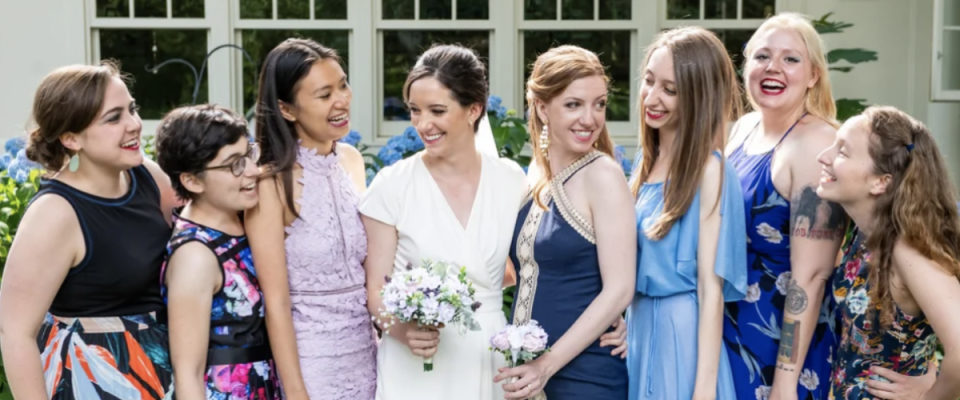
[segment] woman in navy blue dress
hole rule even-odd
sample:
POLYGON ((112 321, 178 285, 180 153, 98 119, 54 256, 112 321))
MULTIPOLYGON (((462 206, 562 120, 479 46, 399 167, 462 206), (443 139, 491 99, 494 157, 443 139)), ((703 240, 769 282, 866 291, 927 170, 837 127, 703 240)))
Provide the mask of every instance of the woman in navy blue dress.
POLYGON ((632 201, 623 172, 613 158, 613 143, 605 125, 608 79, 595 53, 574 46, 561 46, 542 54, 537 60, 527 85, 530 108, 530 128, 539 178, 518 215, 510 259, 519 270, 519 280, 512 322, 515 326, 535 319, 546 330, 551 351, 529 363, 503 371, 495 380, 517 377, 518 381, 504 384, 507 399, 542 398, 544 393, 549 400, 584 399, 627 399, 627 372, 625 362, 601 347, 599 338, 620 316, 632 299, 635 281, 636 234, 632 201))
POLYGON ((832 358, 836 344, 831 307, 825 296, 826 283, 834 267, 846 223, 846 217, 839 205, 821 200, 815 191, 821 173, 815 157, 833 142, 836 132, 835 111, 821 40, 808 20, 790 13, 775 16, 764 23, 747 44, 744 71, 746 92, 755 111, 741 118, 733 129, 729 158, 740 179, 746 216, 748 290, 744 300, 727 304, 723 341, 728 348, 738 399, 826 399, 832 358))

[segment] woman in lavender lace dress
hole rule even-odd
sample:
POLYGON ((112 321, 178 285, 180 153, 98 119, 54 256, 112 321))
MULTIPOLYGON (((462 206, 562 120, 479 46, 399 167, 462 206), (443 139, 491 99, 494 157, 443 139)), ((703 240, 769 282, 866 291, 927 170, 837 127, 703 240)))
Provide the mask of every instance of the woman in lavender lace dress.
POLYGON ((246 213, 246 227, 267 308, 267 324, 272 349, 284 391, 287 399, 338 400, 369 400, 374 398, 376 379, 376 341, 366 304, 365 275, 362 263, 366 256, 366 238, 357 210, 358 194, 365 189, 365 170, 362 157, 356 149, 336 141, 348 134, 351 91, 335 51, 310 40, 289 39, 268 53, 260 78, 256 133, 262 152, 261 161, 265 174, 258 187, 260 204, 246 213))

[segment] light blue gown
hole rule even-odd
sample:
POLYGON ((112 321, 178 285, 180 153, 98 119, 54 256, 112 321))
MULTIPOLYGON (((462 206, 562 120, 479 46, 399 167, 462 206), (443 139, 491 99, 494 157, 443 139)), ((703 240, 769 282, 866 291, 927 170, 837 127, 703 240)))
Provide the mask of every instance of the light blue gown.
MULTIPOLYGON (((696 194, 686 214, 677 221, 666 236, 656 242, 644 235, 645 229, 655 223, 663 208, 663 183, 649 183, 641 186, 636 205, 638 234, 638 257, 637 294, 627 311, 628 337, 627 365, 629 377, 629 399, 688 400, 692 397, 696 378, 698 337, 697 256, 700 220, 700 192, 696 194)), ((723 280, 723 295, 726 302, 737 301, 745 297, 747 286, 745 220, 742 195, 735 169, 725 161, 725 172, 720 205, 721 223, 714 270, 723 280)), ((716 400, 736 400, 736 395, 726 349, 721 343, 716 400)), ((722 333, 718 326, 717 335, 722 333)))

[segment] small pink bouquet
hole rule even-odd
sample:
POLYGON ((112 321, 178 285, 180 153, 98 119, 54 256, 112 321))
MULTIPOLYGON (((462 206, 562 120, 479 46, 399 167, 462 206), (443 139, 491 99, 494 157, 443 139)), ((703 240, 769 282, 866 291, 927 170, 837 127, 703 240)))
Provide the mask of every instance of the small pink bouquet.
MULTIPOLYGON (((398 321, 402 323, 415 322, 420 326, 430 326, 439 327, 455 325, 459 328, 459 333, 464 334, 467 330, 476 331, 481 329, 473 313, 482 305, 474 299, 475 290, 471 282, 467 279, 465 267, 446 262, 436 262, 424 259, 420 267, 407 266, 404 270, 395 272, 392 277, 386 277, 386 283, 381 291, 383 305, 380 315, 389 318, 393 322, 382 324, 388 333, 390 327, 398 321)), ((433 371, 433 358, 424 358, 423 371, 433 371)))
POLYGON ((539 325, 536 320, 532 320, 527 323, 522 325, 507 325, 490 339, 491 350, 503 354, 510 368, 512 368, 533 360, 550 350, 547 346, 548 335, 539 325))

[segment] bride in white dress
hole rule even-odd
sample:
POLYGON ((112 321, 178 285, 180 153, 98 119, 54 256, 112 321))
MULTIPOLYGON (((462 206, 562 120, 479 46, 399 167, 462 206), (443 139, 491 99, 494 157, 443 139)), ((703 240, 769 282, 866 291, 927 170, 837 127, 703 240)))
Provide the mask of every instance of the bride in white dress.
POLYGON ((466 267, 468 277, 476 289, 475 299, 482 303, 475 315, 482 329, 461 335, 456 328, 420 331, 414 324, 392 325, 382 341, 378 353, 377 399, 437 399, 487 400, 504 397, 503 389, 492 381, 497 369, 505 365, 502 356, 489 351, 489 338, 506 324, 501 305, 505 266, 518 207, 526 190, 526 178, 522 169, 513 161, 478 151, 474 138, 483 114, 487 95, 487 86, 483 66, 472 51, 459 46, 436 46, 424 53, 410 74, 404 87, 404 96, 410 108, 412 122, 425 143, 425 150, 379 172, 359 205, 368 238, 367 274, 368 308, 377 317, 382 304, 379 293, 387 275, 410 264, 417 265, 425 258, 455 262, 466 267), (434 371, 422 372, 423 357, 434 356, 434 371))
MULTIPOLYGON (((369 311, 379 318, 382 305, 380 291, 387 276, 408 265, 419 265, 423 259, 450 261, 466 266, 468 276, 476 290, 475 298, 482 303, 475 316, 482 329, 461 334, 454 327, 436 330, 419 330, 415 324, 393 324, 381 341, 377 358, 377 400, 488 400, 505 398, 501 383, 494 383, 493 378, 505 364, 502 355, 490 351, 489 338, 505 326, 506 320, 502 308, 502 288, 515 284, 514 268, 507 268, 508 255, 518 211, 528 190, 528 180, 522 169, 512 160, 499 158, 484 108, 488 93, 484 67, 473 51, 459 46, 442 45, 433 47, 422 55, 408 76, 404 91, 413 124, 425 145, 425 150, 380 171, 367 190, 359 207, 368 240, 368 253, 365 263, 369 311), (423 372, 423 358, 433 356, 434 371, 423 372)), ((625 329, 621 318, 615 330, 601 336, 601 346, 612 348, 612 356, 626 356, 625 329)))

